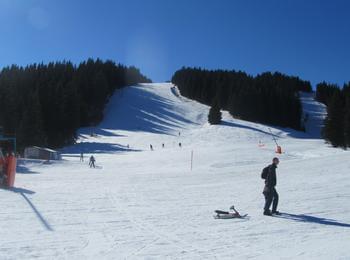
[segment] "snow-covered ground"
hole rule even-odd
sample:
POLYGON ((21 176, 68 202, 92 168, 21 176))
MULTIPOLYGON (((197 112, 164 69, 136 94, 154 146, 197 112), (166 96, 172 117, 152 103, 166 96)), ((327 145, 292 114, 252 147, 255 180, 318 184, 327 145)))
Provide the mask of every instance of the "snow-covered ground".
POLYGON ((98 127, 81 129, 78 144, 63 149, 64 160, 59 162, 20 161, 14 190, 0 190, 0 259, 248 259, 350 259, 350 172, 349 153, 340 149, 333 149, 318 138, 317 128, 325 114, 325 108, 313 100, 311 96, 303 96, 304 110, 310 114, 306 134, 287 129, 281 129, 233 119, 225 111, 222 125, 212 126, 207 124, 208 107, 179 96, 177 89, 168 84, 148 84, 123 89, 112 97, 106 111, 105 119, 98 127), (282 147, 281 162, 277 171, 280 205, 279 210, 285 213, 282 217, 268 217, 262 215, 264 199, 262 193, 263 181, 260 177, 261 170, 275 155, 275 146, 270 130, 282 147), (218 220, 213 218, 215 208, 226 210, 233 204, 240 212, 249 214, 249 219, 236 219, 218 220), (97 167, 91 170, 88 166, 88 158, 92 153, 96 158, 97 167), (79 155, 82 150, 85 156, 85 162, 79 162, 79 155), (191 155, 193 151, 193 163, 191 172, 191 155), (150 143, 155 150, 150 151, 150 143))

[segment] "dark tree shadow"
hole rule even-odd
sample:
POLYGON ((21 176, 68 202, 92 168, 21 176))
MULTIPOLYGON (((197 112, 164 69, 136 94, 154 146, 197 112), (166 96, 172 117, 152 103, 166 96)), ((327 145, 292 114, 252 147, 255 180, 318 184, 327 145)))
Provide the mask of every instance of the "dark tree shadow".
POLYGON ((230 122, 224 121, 223 122, 222 120, 221 125, 231 127, 246 129, 262 133, 268 135, 273 136, 277 138, 279 138, 279 136, 274 134, 272 134, 269 132, 264 131, 258 128, 253 127, 237 123, 230 122))
POLYGON ((3 191, 4 190, 10 191, 16 193, 31 194, 29 195, 35 194, 35 192, 27 189, 16 187, 2 187, 3 191))
POLYGON ((49 231, 54 231, 52 227, 50 225, 42 215, 36 207, 30 200, 26 195, 26 194, 29 195, 35 194, 35 192, 27 189, 16 187, 7 188, 9 187, 3 187, 4 190, 10 191, 21 195, 32 209, 34 213, 35 213, 39 220, 45 228, 49 231))
POLYGON ((119 144, 106 143, 88 142, 82 142, 72 146, 61 149, 60 152, 63 154, 80 154, 81 152, 86 153, 92 153, 96 154, 100 153, 121 152, 137 152, 142 150, 135 150, 119 144))
MULTIPOLYGON (((123 95, 114 95, 112 96, 106 109, 105 117, 101 124, 97 128, 100 134, 104 135, 103 131, 114 130, 142 131, 147 132, 170 135, 174 135, 174 130, 182 128, 183 124, 197 124, 185 118, 185 117, 174 112, 174 102, 155 93, 153 93, 142 87, 138 88, 136 87, 123 90, 123 95)), ((93 128, 86 128, 81 131, 88 134, 93 128)))
MULTIPOLYGON (((261 123, 257 123, 264 126, 273 128, 275 132, 276 130, 287 134, 287 136, 300 139, 320 139, 320 137, 316 135, 311 134, 289 128, 285 128, 277 126, 268 125, 261 123)), ((224 121, 222 121, 221 125, 232 127, 243 128, 241 129, 246 129, 262 133, 277 138, 282 137, 277 134, 273 134, 270 132, 265 131, 261 129, 249 126, 242 124, 224 121)))
POLYGON ((302 214, 296 215, 298 214, 282 213, 281 215, 275 216, 277 217, 292 220, 299 222, 312 223, 326 225, 342 227, 346 227, 350 228, 350 224, 344 223, 331 219, 322 218, 309 215, 302 214))
POLYGON ((18 163, 16 167, 16 173, 21 174, 38 174, 40 173, 31 170, 22 163, 18 163))
POLYGON ((105 129, 98 127, 91 127, 89 128, 83 128, 81 129, 79 134, 79 138, 83 139, 87 138, 83 135, 96 135, 96 137, 100 136, 113 137, 126 137, 125 135, 117 134, 110 131, 108 130, 117 130, 115 129, 105 129))

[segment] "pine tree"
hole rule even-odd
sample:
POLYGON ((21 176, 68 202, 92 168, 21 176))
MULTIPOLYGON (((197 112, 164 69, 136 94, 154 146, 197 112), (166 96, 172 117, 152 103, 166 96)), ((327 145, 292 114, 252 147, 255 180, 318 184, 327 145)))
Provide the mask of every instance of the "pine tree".
POLYGON ((215 98, 214 102, 209 111, 208 120, 209 123, 214 125, 215 124, 219 124, 221 123, 222 115, 221 110, 220 112, 220 107, 219 103, 218 98, 215 98))
POLYGON ((24 112, 17 132, 18 140, 19 145, 23 147, 31 145, 44 146, 46 145, 46 137, 43 128, 43 123, 42 118, 41 107, 38 96, 38 92, 35 92, 30 94, 27 100, 27 108, 24 112))
POLYGON ((350 94, 349 92, 346 96, 345 108, 344 121, 344 133, 345 145, 346 147, 350 147, 350 94))
POLYGON ((281 73, 275 73, 267 72, 255 77, 250 76, 243 72, 219 70, 205 70, 198 68, 183 68, 175 72, 172 78, 172 82, 179 88, 181 95, 208 105, 213 104, 214 97, 218 98, 221 108, 229 111, 232 116, 243 119, 257 122, 289 127, 300 130, 301 112, 301 106, 298 91, 311 91, 311 86, 309 82, 303 81, 297 77, 288 76, 281 73))
POLYGON ((328 113, 325 122, 325 126, 323 132, 323 137, 328 141, 335 147, 345 147, 344 132, 344 103, 341 94, 340 89, 334 93, 334 94, 327 108, 328 113))
POLYGON ((102 118, 104 105, 115 89, 144 82, 151 82, 134 67, 127 67, 110 61, 104 62, 99 59, 95 60, 90 59, 81 63, 77 67, 70 62, 51 62, 46 65, 42 63, 29 65, 25 67, 13 66, 3 68, 0 72, 0 103, 2 108, 0 112, 0 123, 7 134, 16 134, 19 151, 29 145, 48 145, 54 148, 70 143, 75 140, 75 131, 80 127, 98 123, 102 118))

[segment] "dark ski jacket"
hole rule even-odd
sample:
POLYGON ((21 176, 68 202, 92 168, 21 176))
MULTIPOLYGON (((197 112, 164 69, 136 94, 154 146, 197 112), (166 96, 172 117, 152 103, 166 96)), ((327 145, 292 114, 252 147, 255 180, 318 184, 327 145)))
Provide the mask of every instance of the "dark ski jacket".
POLYGON ((269 188, 275 187, 277 183, 276 172, 276 168, 278 167, 274 164, 271 164, 269 167, 269 169, 267 177, 265 180, 265 186, 269 188))

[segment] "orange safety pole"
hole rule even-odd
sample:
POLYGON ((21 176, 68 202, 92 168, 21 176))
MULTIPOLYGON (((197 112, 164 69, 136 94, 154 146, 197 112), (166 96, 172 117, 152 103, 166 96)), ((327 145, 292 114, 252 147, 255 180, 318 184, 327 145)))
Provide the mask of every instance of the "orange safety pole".
POLYGON ((16 170, 16 157, 13 155, 11 155, 6 158, 7 162, 7 173, 6 171, 7 177, 7 185, 8 187, 12 187, 14 186, 16 170))

